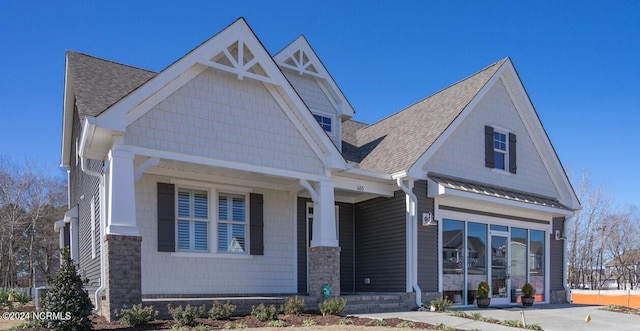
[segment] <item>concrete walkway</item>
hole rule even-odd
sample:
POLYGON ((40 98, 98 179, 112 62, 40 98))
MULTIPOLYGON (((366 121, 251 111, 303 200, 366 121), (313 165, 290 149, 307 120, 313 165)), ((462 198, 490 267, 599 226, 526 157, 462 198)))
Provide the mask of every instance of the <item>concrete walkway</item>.
MULTIPOLYGON (((601 310, 602 306, 591 306, 564 304, 559 305, 535 305, 531 308, 515 307, 480 309, 473 307, 454 310, 463 311, 469 314, 478 313, 485 317, 489 317, 501 320, 521 320, 521 311, 523 311, 527 325, 537 324, 547 331, 559 331, 574 330, 578 331, 597 330, 615 331, 640 330, 640 316, 606 311, 601 310), (592 320, 586 324, 585 319, 588 314, 592 320)), ((435 325, 442 323, 463 330, 481 330, 512 331, 518 329, 495 324, 480 322, 468 319, 455 317, 447 313, 441 313, 412 311, 406 312, 371 314, 361 314, 356 316, 371 318, 400 318, 418 322, 424 322, 435 325)))

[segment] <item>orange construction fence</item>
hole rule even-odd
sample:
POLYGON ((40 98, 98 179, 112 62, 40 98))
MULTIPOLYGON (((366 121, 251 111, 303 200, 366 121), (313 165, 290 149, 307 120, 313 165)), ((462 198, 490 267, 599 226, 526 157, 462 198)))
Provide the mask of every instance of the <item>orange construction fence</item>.
POLYGON ((636 290, 571 290, 571 299, 573 304, 586 304, 607 306, 612 304, 634 308, 640 308, 640 291, 636 290))

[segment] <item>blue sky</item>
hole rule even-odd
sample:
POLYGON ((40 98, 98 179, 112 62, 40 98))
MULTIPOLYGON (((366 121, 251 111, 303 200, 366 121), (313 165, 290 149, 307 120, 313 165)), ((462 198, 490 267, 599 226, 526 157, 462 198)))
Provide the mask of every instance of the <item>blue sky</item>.
POLYGON ((34 160, 58 174, 65 50, 72 50, 155 71, 161 70, 242 15, 272 55, 301 34, 305 35, 356 110, 355 120, 371 123, 405 107, 505 57, 510 56, 565 168, 573 173, 588 170, 594 183, 603 185, 618 204, 640 204, 640 151, 640 1, 628 1, 324 1, 36 1, 0 0, 0 156, 34 160))

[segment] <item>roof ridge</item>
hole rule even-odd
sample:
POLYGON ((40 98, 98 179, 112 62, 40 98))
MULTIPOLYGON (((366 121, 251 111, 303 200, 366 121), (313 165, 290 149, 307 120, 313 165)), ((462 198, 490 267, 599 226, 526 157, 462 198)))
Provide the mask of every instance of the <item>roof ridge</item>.
POLYGON ((151 73, 157 74, 158 72, 142 68, 127 64, 121 63, 96 56, 80 52, 70 50, 66 50, 66 54, 70 54, 71 53, 80 55, 88 57, 105 62, 127 67, 134 69, 145 71, 151 73))
POLYGON ((367 128, 361 128, 364 130, 370 128, 372 128, 378 124, 391 118, 411 108, 416 105, 425 101, 453 87, 481 73, 496 65, 501 62, 505 62, 510 57, 506 57, 500 60, 499 60, 468 76, 445 87, 428 96, 413 103, 392 114, 389 115, 367 126, 367 128))

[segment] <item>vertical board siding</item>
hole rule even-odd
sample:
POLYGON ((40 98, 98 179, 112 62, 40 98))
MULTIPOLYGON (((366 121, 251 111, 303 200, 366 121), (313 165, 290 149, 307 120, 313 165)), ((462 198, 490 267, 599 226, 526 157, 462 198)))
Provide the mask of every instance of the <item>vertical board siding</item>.
MULTIPOLYGON (((100 230, 101 215, 100 211, 103 206, 101 206, 100 191, 99 187, 100 179, 83 174, 79 161, 76 165, 76 149, 75 142, 82 132, 81 122, 76 108, 74 111, 74 123, 72 131, 72 148, 69 161, 70 169, 69 184, 71 208, 77 205, 79 214, 78 223, 78 236, 77 240, 78 244, 79 271, 81 275, 89 279, 89 281, 86 287, 91 293, 97 289, 100 285, 100 259, 101 255, 100 248, 100 230), (91 199, 95 198, 95 233, 91 233, 91 199), (96 259, 92 258, 92 236, 95 237, 93 241, 96 245, 96 259)), ((85 166, 91 170, 102 173, 103 161, 87 160, 85 166)))
POLYGON ((549 269, 550 277, 550 290, 564 290, 563 281, 563 274, 564 248, 565 240, 555 240, 555 231, 558 230, 562 233, 564 232, 564 224, 565 220, 564 217, 554 217, 553 219, 551 235, 548 237, 550 248, 550 271, 549 269))
POLYGON ((347 203, 337 203, 339 210, 339 244, 341 249, 340 254, 340 287, 341 293, 351 293, 355 291, 354 276, 354 237, 354 205, 347 203))
POLYGON ((406 269, 406 226, 405 194, 397 190, 392 198, 376 198, 355 204, 355 270, 356 277, 355 286, 356 292, 403 292, 407 289, 405 285, 406 269), (371 284, 364 284, 364 277, 370 278, 371 284))
POLYGON ((438 225, 423 226, 421 221, 423 213, 429 212, 433 214, 434 210, 434 199, 427 197, 427 181, 419 181, 414 184, 413 191, 417 198, 418 211, 418 246, 417 250, 418 258, 418 284, 423 292, 438 292, 438 225))

